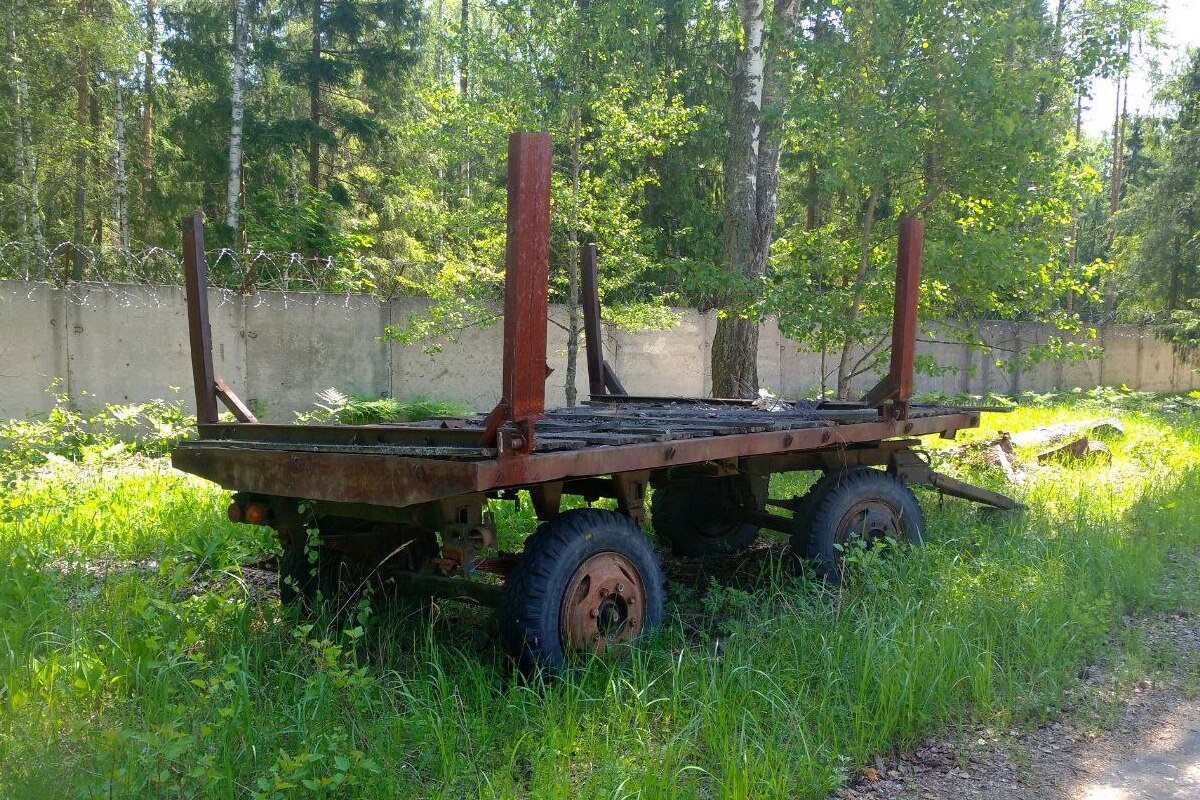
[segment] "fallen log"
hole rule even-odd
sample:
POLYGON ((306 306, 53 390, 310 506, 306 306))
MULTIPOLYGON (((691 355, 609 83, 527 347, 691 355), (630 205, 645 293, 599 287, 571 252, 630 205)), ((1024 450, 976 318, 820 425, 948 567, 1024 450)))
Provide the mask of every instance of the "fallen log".
POLYGON ((1042 447, 1036 456, 1036 462, 1078 463, 1095 459, 1103 463, 1111 463, 1112 454, 1106 446, 1091 437, 1114 437, 1124 435, 1124 427, 1115 417, 1103 417, 1078 422, 1053 424, 1014 433, 1002 432, 994 438, 970 443, 951 449, 950 454, 957 456, 979 453, 985 465, 1000 469, 1011 483, 1022 482, 1029 469, 1016 454, 1015 447, 1042 447))
POLYGON ((1013 446, 1022 447, 1047 444, 1057 440, 1073 436, 1082 436, 1086 438, 1094 436, 1123 436, 1125 431, 1120 421, 1112 417, 1105 417, 1085 421, 1069 423, 1059 423, 1010 434, 1009 437, 1013 446))

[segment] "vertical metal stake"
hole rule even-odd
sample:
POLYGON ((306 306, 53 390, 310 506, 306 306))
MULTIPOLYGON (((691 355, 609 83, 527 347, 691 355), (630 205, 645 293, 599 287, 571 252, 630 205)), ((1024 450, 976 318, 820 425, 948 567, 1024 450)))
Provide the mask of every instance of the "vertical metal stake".
POLYGON ((488 417, 483 437, 486 444, 492 444, 501 425, 510 420, 520 431, 522 439, 514 450, 529 452, 534 447, 534 423, 545 415, 545 382, 550 372, 546 359, 547 336, 551 161, 551 139, 548 133, 515 133, 510 136, 508 156, 508 192, 503 367, 500 401, 488 417))
POLYGON ((189 331, 198 424, 214 424, 218 419, 215 380, 212 358, 211 331, 209 321, 204 250, 203 218, 201 211, 196 211, 182 220, 184 267, 189 331))
POLYGON ((593 242, 583 247, 581 267, 582 289, 581 303, 583 308, 587 367, 590 394, 594 396, 606 394, 603 350, 598 288, 597 247, 593 242))

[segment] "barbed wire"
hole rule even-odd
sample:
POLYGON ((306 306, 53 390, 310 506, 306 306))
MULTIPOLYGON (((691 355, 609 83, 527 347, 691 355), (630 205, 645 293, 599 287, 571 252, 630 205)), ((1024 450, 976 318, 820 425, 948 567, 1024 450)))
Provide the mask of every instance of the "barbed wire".
MULTIPOLYGON (((389 259, 372 256, 313 256, 296 253, 277 253, 260 250, 239 251, 229 247, 205 251, 209 287, 249 295, 261 291, 304 292, 373 295, 380 299, 389 299, 400 292, 404 264, 389 259)), ((0 279, 21 280, 45 283, 62 288, 81 282, 109 285, 153 285, 178 286, 184 283, 182 252, 162 247, 149 247, 137 250, 111 246, 94 247, 65 242, 50 246, 21 241, 0 242, 0 279)))

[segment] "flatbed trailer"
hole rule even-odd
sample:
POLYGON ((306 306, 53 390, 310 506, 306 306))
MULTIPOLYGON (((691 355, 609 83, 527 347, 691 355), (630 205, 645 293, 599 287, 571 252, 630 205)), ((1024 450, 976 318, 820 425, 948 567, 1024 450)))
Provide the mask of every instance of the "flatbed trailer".
POLYGON ((503 377, 500 400, 491 414, 402 424, 316 426, 261 424, 213 370, 206 295, 202 221, 198 212, 184 220, 186 278, 199 437, 183 442, 173 453, 173 465, 236 492, 229 510, 232 520, 274 527, 281 541, 280 588, 282 601, 311 611, 322 598, 346 597, 370 589, 413 596, 459 598, 497 607, 502 643, 523 669, 559 668, 575 654, 621 647, 663 618, 664 586, 659 560, 643 532, 649 494, 657 539, 685 557, 733 552, 751 543, 762 528, 790 534, 791 548, 827 579, 840 579, 842 547, 857 535, 868 544, 882 536, 920 544, 925 523, 909 485, 918 485, 1001 508, 1014 508, 1013 500, 933 471, 919 449, 921 435, 949 437, 978 425, 983 408, 916 405, 911 400, 922 223, 907 217, 901 226, 891 364, 887 376, 860 402, 631 397, 602 356, 594 245, 583 250, 583 304, 590 399, 580 407, 545 410, 550 141, 546 134, 513 134, 510 140, 503 377), (518 553, 499 552, 491 501, 517 501, 526 490, 541 525, 518 553), (820 478, 803 498, 770 498, 769 476, 799 470, 820 471, 820 478), (615 499, 616 510, 563 509, 563 495, 615 499), (227 406, 238 422, 219 422, 217 401, 227 406))

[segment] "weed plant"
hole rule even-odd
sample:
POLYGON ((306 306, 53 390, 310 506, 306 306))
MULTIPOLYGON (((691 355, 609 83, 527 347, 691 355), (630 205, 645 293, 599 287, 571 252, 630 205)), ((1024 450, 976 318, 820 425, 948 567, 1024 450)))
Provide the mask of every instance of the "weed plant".
POLYGON ((417 396, 403 399, 357 395, 347 395, 334 387, 318 393, 314 410, 297 414, 297 422, 303 424, 329 424, 362 425, 397 422, 414 422, 443 417, 460 417, 470 414, 469 407, 453 401, 417 396))
MULTIPOLYGON (((471 797, 821 798, 879 751, 908 746, 971 719, 1021 725, 1056 711, 1083 663, 1101 656, 1122 615, 1196 605, 1172 570, 1200 549, 1200 431, 1191 412, 1146 408, 1120 412, 1128 435, 1112 442, 1112 466, 1046 466, 1013 491, 1029 509, 1002 515, 923 493, 929 543, 916 551, 853 553, 845 585, 835 590, 789 574, 779 559, 760 561, 758 579, 671 585, 670 620, 625 664, 596 659, 551 685, 520 684, 494 648, 475 646, 468 634, 482 616, 439 604, 432 622, 363 617, 351 627, 301 623, 255 592, 242 566, 273 549, 269 532, 225 521, 226 493, 153 460, 51 461, 0 486, 0 797, 246 797, 250 798, 471 797)), ((986 418, 984 435, 1072 418, 1082 412, 1057 401, 986 418)), ((503 506, 504 539, 512 546, 533 527, 531 514, 503 506)), ((802 493, 811 475, 778 476, 775 495, 802 493)), ((980 473, 966 477, 1000 488, 999 477, 980 473)))

